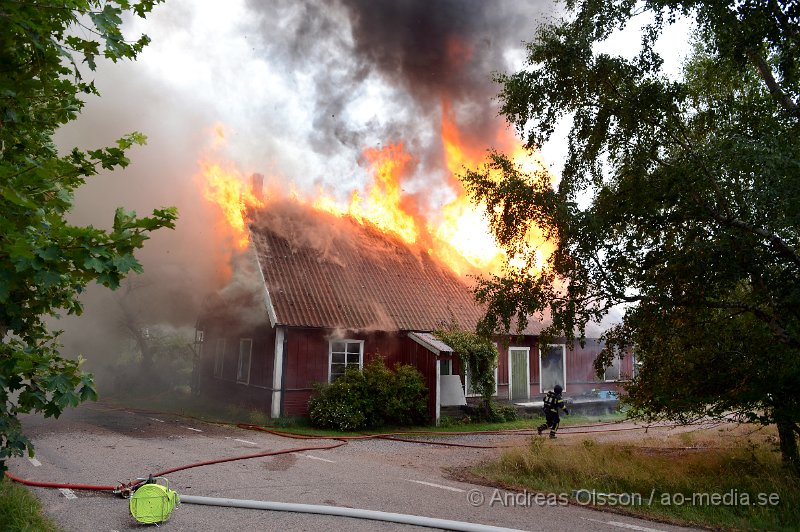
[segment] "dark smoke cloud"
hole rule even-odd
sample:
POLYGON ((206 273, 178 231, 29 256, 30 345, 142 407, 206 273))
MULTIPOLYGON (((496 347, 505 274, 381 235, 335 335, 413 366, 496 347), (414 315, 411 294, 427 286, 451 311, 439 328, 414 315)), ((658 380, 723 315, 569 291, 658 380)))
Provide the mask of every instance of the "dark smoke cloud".
POLYGON ((276 54, 289 64, 314 65, 310 82, 315 84, 313 147, 323 152, 344 146, 359 149, 363 148, 367 137, 406 142, 407 150, 420 158, 419 173, 428 179, 442 169, 442 154, 438 136, 443 101, 448 101, 466 143, 479 150, 490 147, 500 123, 493 99, 499 88, 492 81, 492 73, 510 69, 508 51, 522 48, 522 42, 532 36, 536 20, 544 9, 552 9, 550 2, 513 2, 502 0, 403 0, 341 0, 334 2, 320 0, 268 3, 250 0, 251 9, 261 15, 261 39, 266 53, 276 54), (348 110, 376 79, 392 88, 391 98, 397 111, 390 119, 370 122, 357 127, 345 119, 348 110))

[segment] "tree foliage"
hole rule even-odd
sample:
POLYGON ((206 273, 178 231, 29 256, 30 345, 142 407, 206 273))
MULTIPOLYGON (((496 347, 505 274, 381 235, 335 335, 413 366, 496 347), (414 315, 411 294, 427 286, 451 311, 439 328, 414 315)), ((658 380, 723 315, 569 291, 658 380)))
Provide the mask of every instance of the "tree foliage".
POLYGON ((560 120, 570 124, 568 156, 556 188, 547 172, 524 174, 502 154, 493 153, 486 169, 468 173, 463 180, 476 199, 487 204, 495 236, 510 251, 524 251, 525 236, 532 223, 538 225, 558 244, 543 272, 509 268, 507 275, 482 280, 477 295, 490 309, 481 326, 484 331, 505 330, 547 313, 553 321, 546 333, 581 339, 587 321, 600 319, 612 305, 627 304, 623 323, 608 332, 598 371, 632 347, 642 371, 627 392, 634 414, 652 418, 738 413, 743 419, 778 424, 784 458, 797 464, 800 366, 800 72, 800 2, 715 2, 631 1, 583 2, 567 0, 570 18, 541 26, 527 49, 527 68, 511 75, 500 75, 502 112, 533 150, 549 140, 560 120), (694 50, 678 79, 665 74, 654 44, 664 29, 680 15, 695 21, 694 50), (630 58, 600 51, 598 44, 639 17, 645 17, 638 54, 630 58), (492 179, 489 170, 501 171, 502 179, 492 179))
POLYGON ((114 146, 84 151, 75 148, 65 155, 59 154, 52 140, 55 129, 75 119, 83 106, 83 96, 99 95, 92 81, 84 78, 82 71, 95 69, 97 55, 113 60, 133 59, 149 41, 146 35, 131 43, 123 38, 120 28, 125 11, 144 17, 158 0, 127 1, 77 0, 62 1, 42 0, 33 2, 0 2, 0 213, 0 368, 0 471, 7 457, 33 451, 30 441, 23 435, 17 415, 26 412, 43 412, 45 416, 58 416, 64 408, 96 397, 92 376, 80 371, 80 362, 59 355, 58 331, 50 331, 44 319, 62 312, 79 315, 82 309, 78 296, 92 280, 113 289, 127 273, 142 271, 133 251, 143 246, 149 232, 162 227, 173 227, 177 214, 174 208, 157 209, 147 218, 117 208, 111 230, 74 226, 66 220, 76 189, 97 172, 128 166, 127 149, 146 140, 142 134, 133 133, 118 140, 114 146))

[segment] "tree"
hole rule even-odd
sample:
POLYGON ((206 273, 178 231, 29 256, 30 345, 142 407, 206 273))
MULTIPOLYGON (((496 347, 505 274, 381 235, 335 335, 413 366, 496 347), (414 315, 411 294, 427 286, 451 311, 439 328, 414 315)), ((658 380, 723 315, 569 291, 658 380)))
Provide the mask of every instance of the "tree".
POLYGON ((46 416, 58 416, 65 408, 96 397, 92 376, 81 371, 80 362, 60 356, 58 339, 60 332, 49 330, 44 318, 63 312, 80 315, 82 308, 78 296, 93 281, 114 289, 126 273, 142 271, 134 255, 155 228, 173 227, 178 212, 173 208, 156 209, 150 217, 137 217, 135 213, 117 209, 111 231, 71 225, 64 218, 73 205, 73 192, 98 171, 125 167, 129 162, 125 150, 146 140, 143 135, 134 132, 117 141, 116 146, 84 151, 77 149, 60 156, 52 140, 56 128, 75 119, 83 106, 82 95, 99 95, 92 82, 83 78, 81 62, 94 71, 96 56, 101 55, 114 61, 134 58, 149 41, 145 35, 134 42, 125 41, 120 31, 121 17, 128 10, 143 18, 159 0, 126 1, 78 0, 61 1, 45 0, 33 2, 0 2, 0 176, 0 347, 0 471, 4 470, 6 457, 34 451, 30 441, 24 435, 17 415, 28 412, 42 412, 46 416))
POLYGON ((487 203, 492 229, 500 243, 511 252, 527 253, 529 266, 481 282, 476 294, 490 309, 480 326, 484 333, 525 324, 530 317, 550 314, 553 324, 544 332, 582 340, 587 321, 600 319, 613 305, 627 305, 623 322, 606 333, 606 346, 596 362, 599 371, 633 348, 640 371, 626 393, 634 415, 652 419, 734 415, 749 421, 777 424, 784 461, 798 467, 800 356, 800 85, 799 2, 698 2, 648 1, 568 2, 570 18, 541 26, 527 49, 527 69, 510 75, 500 75, 502 113, 524 137, 527 148, 536 149, 549 139, 560 119, 571 123, 568 156, 556 188, 545 172, 525 175, 502 154, 492 153, 486 168, 466 173, 463 181, 476 200, 487 203), (666 75, 653 44, 677 15, 692 18, 696 28, 694 51, 677 80, 666 75), (646 16, 639 53, 631 59, 600 52, 596 45, 637 17, 646 16), (536 271, 524 237, 533 223, 558 244, 543 270, 536 271))

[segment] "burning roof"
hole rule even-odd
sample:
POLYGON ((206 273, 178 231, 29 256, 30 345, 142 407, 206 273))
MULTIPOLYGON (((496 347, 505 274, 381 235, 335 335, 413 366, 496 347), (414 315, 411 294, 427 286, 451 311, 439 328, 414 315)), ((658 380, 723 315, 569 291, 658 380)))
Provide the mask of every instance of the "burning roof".
POLYGON ((289 326, 299 326, 398 331, 403 330, 430 331, 454 318, 461 326, 474 328, 484 311, 474 300, 467 277, 460 277, 431 254, 369 224, 361 223, 348 216, 340 217, 293 202, 278 202, 254 214, 251 226, 253 246, 256 252, 278 323, 289 326))

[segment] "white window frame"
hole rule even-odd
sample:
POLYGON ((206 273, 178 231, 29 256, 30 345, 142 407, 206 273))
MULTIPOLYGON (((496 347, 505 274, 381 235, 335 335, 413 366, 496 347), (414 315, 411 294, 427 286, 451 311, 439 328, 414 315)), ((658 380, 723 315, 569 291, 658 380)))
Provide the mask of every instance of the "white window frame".
MULTIPOLYGON (((566 372, 567 368, 566 353, 566 344, 547 344, 544 349, 548 350, 552 347, 561 347, 562 353, 563 384, 562 387, 564 393, 567 389, 567 379, 566 372)), ((546 393, 543 387, 542 370, 542 351, 541 348, 538 359, 539 365, 539 385, 540 393, 546 393)))
POLYGON ((618 363, 617 368, 617 374, 615 378, 608 378, 608 372, 614 368, 614 364, 605 368, 603 378, 605 382, 619 382, 622 378, 622 360, 620 356, 618 356, 613 359, 618 363))
MULTIPOLYGON (((359 344, 359 359, 358 366, 359 370, 363 370, 364 350, 364 340, 348 339, 338 339, 336 340, 329 340, 328 359, 328 382, 329 384, 333 382, 332 367, 332 363, 333 347, 334 343, 345 343, 345 354, 347 350, 347 344, 355 343, 359 344)), ((347 357, 345 356, 345 371, 349 364, 346 359, 347 357)))
POLYGON ((216 348, 214 358, 214 369, 213 374, 215 378, 222 378, 223 374, 225 353, 226 345, 226 338, 218 338, 216 344, 216 348))
POLYGON ((527 399, 530 400, 530 347, 522 346, 509 346, 507 351, 508 371, 508 400, 512 401, 512 389, 513 383, 512 374, 511 351, 516 350, 525 351, 527 360, 526 369, 527 394, 527 399))
POLYGON ((240 338, 236 380, 237 383, 245 384, 249 384, 250 372, 252 361, 252 354, 253 342, 252 338, 240 338), (245 350, 246 352, 246 364, 244 364, 245 350), (246 351, 244 348, 245 344, 247 346, 246 351))

